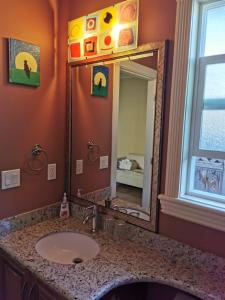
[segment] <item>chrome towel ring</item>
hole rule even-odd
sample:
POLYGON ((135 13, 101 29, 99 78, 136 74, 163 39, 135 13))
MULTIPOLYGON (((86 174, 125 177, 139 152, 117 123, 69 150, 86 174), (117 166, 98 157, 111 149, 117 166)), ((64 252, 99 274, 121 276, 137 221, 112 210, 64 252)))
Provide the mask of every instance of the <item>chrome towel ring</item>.
POLYGON ((94 163, 99 157, 100 152, 100 148, 99 145, 95 144, 93 141, 89 141, 87 144, 88 151, 87 156, 88 161, 92 163, 94 163))
POLYGON ((35 144, 32 149, 31 153, 32 155, 28 160, 27 162, 29 167, 32 171, 38 172, 43 170, 47 165, 48 163, 48 157, 46 152, 39 144, 35 144), (38 161, 40 165, 39 167, 35 167, 34 164, 38 161))

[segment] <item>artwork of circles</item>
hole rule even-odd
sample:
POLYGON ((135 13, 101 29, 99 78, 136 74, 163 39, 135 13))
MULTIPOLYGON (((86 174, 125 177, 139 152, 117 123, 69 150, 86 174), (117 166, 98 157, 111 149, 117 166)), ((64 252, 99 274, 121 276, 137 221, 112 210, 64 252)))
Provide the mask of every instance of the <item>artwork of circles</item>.
POLYGON ((86 32, 95 31, 96 29, 97 24, 96 23, 96 17, 87 17, 86 20, 86 32))
POLYGON ((68 62, 79 60, 83 60, 89 57, 101 56, 134 49, 137 47, 138 37, 138 24, 139 0, 127 0, 93 13, 68 22, 68 62))

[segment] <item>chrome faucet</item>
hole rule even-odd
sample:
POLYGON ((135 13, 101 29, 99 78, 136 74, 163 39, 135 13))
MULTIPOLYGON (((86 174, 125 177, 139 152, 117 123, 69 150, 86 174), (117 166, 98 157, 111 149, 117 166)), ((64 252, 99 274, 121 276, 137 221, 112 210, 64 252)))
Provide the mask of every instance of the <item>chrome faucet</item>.
POLYGON ((88 220, 92 218, 92 233, 96 232, 97 226, 97 205, 93 205, 85 208, 86 211, 91 210, 91 212, 90 213, 85 215, 83 222, 83 224, 85 224, 89 221, 88 220))

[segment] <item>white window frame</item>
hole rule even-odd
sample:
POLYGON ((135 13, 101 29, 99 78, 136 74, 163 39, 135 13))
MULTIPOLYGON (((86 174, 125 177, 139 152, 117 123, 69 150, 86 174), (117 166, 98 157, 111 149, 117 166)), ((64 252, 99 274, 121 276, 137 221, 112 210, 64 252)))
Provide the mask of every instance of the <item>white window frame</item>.
MULTIPOLYGON (((189 195, 209 200, 214 200, 220 202, 225 203, 225 196, 210 193, 197 190, 194 190, 193 185, 191 178, 194 178, 194 169, 191 162, 193 156, 200 157, 208 157, 218 159, 225 159, 225 153, 220 151, 206 150, 201 149, 200 146, 201 122, 203 110, 203 104, 205 81, 206 69, 208 65, 216 64, 225 63, 225 56, 224 54, 209 56, 204 56, 205 54, 206 31, 207 13, 210 9, 219 7, 225 5, 225 1, 218 1, 204 5, 200 9, 199 16, 200 18, 198 32, 198 44, 196 56, 196 62, 195 79, 193 101, 192 115, 191 124, 192 124, 190 140, 188 171, 183 177, 187 176, 186 177, 186 188, 185 192, 183 196, 185 199, 185 195, 190 196, 189 195)), ((217 109, 224 109, 224 102, 223 105, 218 106, 217 109)))
MULTIPOLYGON (((167 151, 167 162, 165 186, 165 193, 159 196, 162 213, 168 214, 182 219, 223 231, 225 231, 225 203, 214 201, 205 197, 199 198, 192 196, 186 194, 186 176, 188 169, 188 162, 190 154, 189 149, 191 130, 190 126, 191 120, 193 89, 196 71, 196 58, 203 49, 197 49, 197 35, 199 7, 202 3, 208 3, 211 1, 199 0, 177 0, 177 10, 176 25, 173 69, 170 110, 168 148, 167 151)), ((225 1, 220 0, 221 3, 225 1)))
MULTIPOLYGON (((198 82, 198 85, 195 90, 193 112, 195 112, 193 115, 193 122, 191 122, 195 124, 195 129, 196 130, 192 129, 191 141, 192 149, 192 155, 201 157, 202 156, 221 159, 225 159, 225 153, 220 151, 206 150, 200 149, 199 143, 200 139, 201 124, 201 120, 203 108, 203 101, 204 93, 205 79, 206 69, 208 65, 216 64, 225 63, 225 55, 216 55, 214 56, 210 56, 202 57, 198 58, 197 67, 198 69, 196 73, 196 82, 198 82), (197 100, 202 98, 202 101, 197 100)), ((225 108, 221 106, 217 109, 225 108)))

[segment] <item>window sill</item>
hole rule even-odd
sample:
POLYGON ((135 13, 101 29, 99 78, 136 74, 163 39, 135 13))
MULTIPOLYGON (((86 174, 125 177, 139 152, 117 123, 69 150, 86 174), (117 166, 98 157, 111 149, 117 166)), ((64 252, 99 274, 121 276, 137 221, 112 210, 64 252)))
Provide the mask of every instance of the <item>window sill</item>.
POLYGON ((161 205, 161 212, 172 216, 192 222, 198 224, 211 228, 225 232, 225 205, 220 203, 211 203, 210 204, 208 200, 206 204, 198 201, 193 197, 189 197, 188 199, 174 198, 160 194, 159 197, 161 205))

